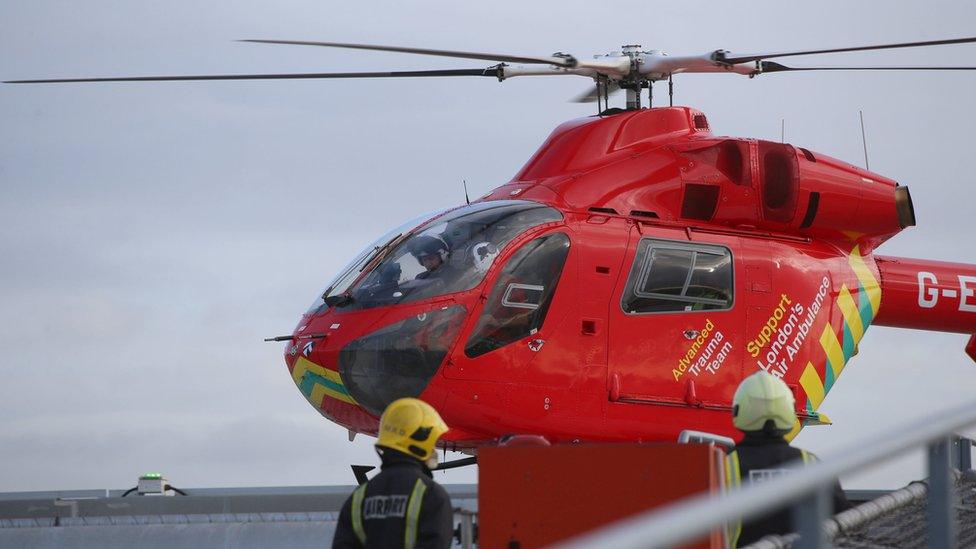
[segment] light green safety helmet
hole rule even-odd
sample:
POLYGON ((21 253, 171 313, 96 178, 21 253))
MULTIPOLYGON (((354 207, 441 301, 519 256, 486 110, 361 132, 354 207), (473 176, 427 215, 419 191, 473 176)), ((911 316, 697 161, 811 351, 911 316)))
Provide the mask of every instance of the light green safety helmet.
POLYGON ((767 421, 772 421, 775 429, 784 432, 792 429, 797 419, 794 395, 787 385, 779 378, 764 371, 760 371, 742 380, 733 397, 733 425, 741 431, 763 431, 767 421))

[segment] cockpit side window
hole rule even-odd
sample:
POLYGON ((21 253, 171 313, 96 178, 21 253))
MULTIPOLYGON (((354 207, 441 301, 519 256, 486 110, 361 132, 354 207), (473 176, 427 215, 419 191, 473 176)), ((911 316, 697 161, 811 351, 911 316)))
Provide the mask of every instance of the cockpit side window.
POLYGON ((731 252, 726 248, 722 247, 648 239, 642 239, 639 244, 634 263, 621 302, 624 311, 629 314, 730 309, 733 302, 733 273, 731 252))
POLYGON ((542 326, 552 300, 570 248, 570 239, 564 233, 552 233, 533 240, 517 251, 509 260, 498 276, 476 326, 465 347, 466 356, 474 358, 536 333, 542 326))

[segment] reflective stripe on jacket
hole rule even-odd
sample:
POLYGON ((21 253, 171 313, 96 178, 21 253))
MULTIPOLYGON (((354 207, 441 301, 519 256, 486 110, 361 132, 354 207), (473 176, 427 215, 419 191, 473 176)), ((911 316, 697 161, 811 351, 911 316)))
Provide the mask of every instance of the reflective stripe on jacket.
MULTIPOLYGON (((787 474, 789 470, 785 468, 755 470, 750 468, 743 469, 738 451, 734 450, 725 457, 725 482, 727 488, 739 488, 744 479, 751 482, 760 482, 787 474), (770 474, 753 475, 752 473, 763 471, 770 474)), ((742 533, 743 525, 742 521, 733 521, 728 524, 727 535, 730 547, 737 547, 742 533)), ((813 454, 801 449, 796 449, 800 453, 803 463, 807 465, 817 459, 813 454)), ((777 514, 767 518, 766 523, 771 522, 775 525, 783 523, 783 517, 777 514)), ((770 527, 767 525, 759 525, 759 529, 763 531, 762 535, 768 535, 774 532, 764 532, 770 527)), ((762 518, 748 522, 751 530, 757 530, 755 523, 762 518)), ((783 534, 790 531, 789 523, 787 523, 783 534)), ((795 460, 789 459, 782 463, 795 460)))
MULTIPOLYGON (((405 512, 404 540, 403 545, 405 549, 415 549, 419 518, 421 513, 423 497, 427 489, 423 481, 418 478, 408 499, 405 512)), ((366 545, 366 534, 363 524, 363 503, 367 485, 363 484, 356 489, 353 494, 351 513, 351 520, 354 533, 361 544, 366 545)))
POLYGON ((341 510, 332 547, 343 548, 402 547, 410 549, 445 549, 451 545, 453 533, 453 512, 450 499, 443 487, 434 482, 425 466, 416 459, 392 450, 384 449, 382 471, 368 482, 356 488, 341 510))
MULTIPOLYGON (((741 442, 726 456, 725 471, 726 488, 736 488, 747 482, 754 483, 770 481, 790 473, 790 468, 784 466, 790 462, 801 462, 805 465, 817 461, 817 457, 812 453, 793 447, 781 436, 768 435, 760 433, 747 433, 741 442)), ((784 508, 753 518, 743 523, 737 521, 728 525, 728 538, 731 547, 748 545, 769 534, 785 534, 793 531, 791 512, 790 508, 784 508)), ((835 481, 833 499, 834 513, 839 512, 851 507, 838 482, 835 481)))

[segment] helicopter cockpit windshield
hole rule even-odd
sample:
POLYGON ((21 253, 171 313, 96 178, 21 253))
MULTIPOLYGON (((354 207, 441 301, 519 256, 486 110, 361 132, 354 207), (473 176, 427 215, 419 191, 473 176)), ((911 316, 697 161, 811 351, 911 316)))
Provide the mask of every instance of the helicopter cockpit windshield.
POLYGON ((324 291, 320 293, 305 314, 314 314, 326 310, 326 299, 332 296, 337 296, 343 294, 374 258, 382 254, 405 233, 419 226, 427 220, 440 216, 449 209, 444 209, 415 217, 386 233, 371 244, 360 251, 330 282, 324 291))
POLYGON ((348 299, 337 303, 338 308, 363 309, 416 301, 471 289, 480 282, 502 248, 517 235, 534 226, 561 220, 562 216, 557 210, 538 203, 526 201, 490 201, 463 206, 433 219, 400 239, 394 237, 389 250, 371 260, 366 260, 368 271, 344 291, 348 299))

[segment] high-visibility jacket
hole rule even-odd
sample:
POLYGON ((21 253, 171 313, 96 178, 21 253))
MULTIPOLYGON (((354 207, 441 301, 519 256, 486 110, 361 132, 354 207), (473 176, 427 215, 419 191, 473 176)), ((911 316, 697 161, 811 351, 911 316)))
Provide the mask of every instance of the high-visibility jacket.
POLYGON ((449 496, 442 486, 433 481, 430 472, 421 461, 400 452, 384 447, 382 471, 366 483, 359 486, 346 501, 341 509, 332 548, 387 548, 402 547, 408 549, 443 549, 451 546, 453 533, 453 511, 449 496))
MULTIPOLYGON (((816 455, 801 449, 792 447, 782 436, 749 433, 726 457, 725 481, 727 487, 736 487, 744 483, 756 483, 772 480, 790 474, 791 468, 786 466, 789 462, 808 464, 817 461, 816 455)), ((771 534, 787 534, 795 531, 792 522, 791 509, 787 507, 749 520, 743 523, 738 521, 729 525, 729 543, 731 547, 745 546, 771 534)), ((838 481, 834 487, 834 512, 839 512, 851 507, 838 481)))

